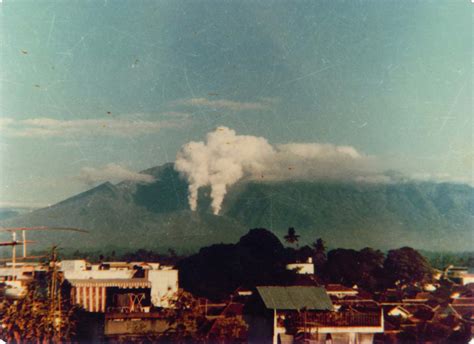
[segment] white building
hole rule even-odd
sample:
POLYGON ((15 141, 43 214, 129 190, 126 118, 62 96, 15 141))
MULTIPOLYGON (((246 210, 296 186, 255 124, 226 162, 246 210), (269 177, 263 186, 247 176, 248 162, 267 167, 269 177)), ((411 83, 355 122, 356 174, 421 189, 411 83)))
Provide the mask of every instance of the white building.
POLYGON ((88 311, 93 312, 148 312, 151 306, 158 307, 169 307, 172 299, 178 293, 178 271, 169 266, 163 266, 158 263, 134 262, 129 263, 123 262, 106 262, 99 264, 91 264, 83 260, 65 260, 60 263, 65 279, 72 285, 71 294, 76 303, 88 311))
POLYGON ((472 283, 474 283, 474 273, 471 271, 466 267, 461 267, 449 266, 447 270, 447 274, 450 279, 462 285, 466 285, 472 283))
POLYGON ((315 270, 314 269, 314 264, 311 257, 309 257, 307 261, 302 263, 298 262, 287 264, 286 267, 287 270, 292 270, 299 274, 314 274, 315 270))
POLYGON ((330 298, 325 289, 321 287, 299 286, 284 287, 280 286, 265 286, 256 288, 266 308, 273 311, 273 336, 272 340, 273 344, 284 343, 290 344, 295 341, 295 337, 299 337, 310 343, 349 343, 372 343, 375 333, 383 333, 384 329, 383 313, 380 307, 373 309, 369 312, 353 312, 339 311, 334 307, 330 298), (295 333, 288 333, 288 322, 291 322, 295 333))
POLYGON ((39 263, 27 262, 17 263, 13 264, 9 262, 0 267, 0 282, 5 283, 4 295, 8 298, 20 298, 26 295, 28 284, 34 279, 37 274, 46 272, 46 267, 39 263))

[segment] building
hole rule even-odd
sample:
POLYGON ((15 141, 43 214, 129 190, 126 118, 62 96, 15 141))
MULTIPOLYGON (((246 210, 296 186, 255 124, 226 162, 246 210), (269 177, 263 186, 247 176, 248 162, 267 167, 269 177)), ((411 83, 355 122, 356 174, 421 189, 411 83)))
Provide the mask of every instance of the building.
POLYGON ((6 298, 20 298, 26 295, 29 284, 40 275, 46 273, 47 267, 39 263, 29 262, 18 263, 13 264, 9 262, 0 267, 0 281, 4 286, 2 293, 6 298))
POLYGON ((294 271, 299 274, 313 274, 315 273, 314 264, 311 257, 309 257, 306 262, 299 262, 291 263, 286 265, 286 269, 294 271))
POLYGON ((375 333, 383 333, 384 329, 383 311, 376 304, 362 310, 354 306, 342 306, 334 307, 330 297, 324 288, 309 286, 292 286, 288 287, 278 286, 260 286, 257 290, 266 308, 273 312, 273 323, 272 340, 273 344, 282 343, 293 343, 296 338, 301 338, 312 343, 372 343, 375 333))
POLYGON ((332 299, 340 299, 357 296, 359 293, 359 291, 353 288, 351 288, 344 286, 340 284, 325 284, 325 289, 327 293, 331 298, 332 299))
POLYGON ((63 260, 61 264, 61 270, 66 280, 70 283, 72 300, 89 312, 112 313, 130 313, 149 312, 151 307, 170 307, 170 301, 176 294, 178 290, 178 271, 169 266, 164 266, 157 263, 135 262, 128 263, 124 262, 106 262, 98 264, 91 264, 83 260, 63 260))
POLYGON ((448 278, 455 282, 460 284, 462 285, 466 285, 472 283, 474 283, 474 273, 467 268, 468 267, 459 267, 451 266, 447 268, 447 274, 448 278))

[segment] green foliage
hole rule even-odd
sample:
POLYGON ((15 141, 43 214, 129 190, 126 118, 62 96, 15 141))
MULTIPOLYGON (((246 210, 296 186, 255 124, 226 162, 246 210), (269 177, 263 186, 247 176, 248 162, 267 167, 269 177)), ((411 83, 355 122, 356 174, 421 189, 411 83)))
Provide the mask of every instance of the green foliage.
POLYGON ((76 333, 77 319, 80 309, 70 304, 69 299, 69 291, 62 278, 57 272, 54 258, 51 263, 49 270, 44 281, 36 280, 29 284, 27 293, 25 297, 17 300, 11 300, 5 299, 0 306, 0 315, 2 320, 3 332, 5 339, 18 342, 30 342, 55 343, 69 342, 73 339, 76 333))
POLYGON ((217 343, 222 344, 238 343, 242 342, 245 338, 248 327, 247 323, 240 317, 225 317, 216 319, 214 324, 212 326, 213 334, 213 338, 217 343))
POLYGON ((315 267, 315 271, 320 272, 326 262, 327 258, 326 253, 326 245, 322 238, 318 238, 312 245, 313 251, 314 249, 313 258, 313 262, 315 267))
POLYGON ((199 301, 191 294, 187 292, 180 292, 175 299, 170 300, 171 307, 163 310, 165 318, 170 328, 163 334, 162 338, 177 343, 204 343, 208 327, 208 321, 205 316, 203 308, 199 306, 199 301))
POLYGON ((265 229, 253 229, 243 236, 237 244, 221 244, 203 248, 196 254, 184 259, 178 264, 180 284, 187 290, 197 295, 215 299, 225 298, 238 287, 252 287, 258 285, 280 282, 291 281, 294 273, 286 270, 285 266, 286 262, 285 249, 277 237, 265 229))
POLYGON ((159 341, 178 343, 207 343, 209 338, 209 331, 212 326, 212 339, 220 343, 236 343, 246 332, 248 328, 247 324, 239 317, 228 317, 216 319, 214 323, 206 317, 204 309, 197 299, 190 293, 181 291, 171 302, 171 307, 163 310, 165 318, 170 328, 159 338, 159 341))
POLYGON ((382 268, 384 260, 384 254, 380 251, 369 248, 365 248, 360 251, 349 249, 337 249, 329 251, 324 269, 324 278, 328 281, 334 283, 340 283, 349 286, 357 285, 365 289, 370 290, 378 289, 383 282, 382 268))
POLYGON ((430 281, 432 274, 432 270, 426 259, 418 252, 412 248, 408 247, 404 247, 399 249, 389 251, 384 264, 385 275, 389 277, 392 283, 396 283, 407 284, 426 281, 430 281))

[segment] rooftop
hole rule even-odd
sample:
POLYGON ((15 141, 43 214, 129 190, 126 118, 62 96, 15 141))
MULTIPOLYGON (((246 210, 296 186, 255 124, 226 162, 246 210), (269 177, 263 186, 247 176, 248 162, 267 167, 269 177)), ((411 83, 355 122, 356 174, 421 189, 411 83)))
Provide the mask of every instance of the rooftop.
POLYGON ((267 309, 290 310, 299 310, 303 309, 312 310, 333 310, 333 305, 325 289, 320 287, 306 286, 290 286, 286 287, 282 286, 259 286, 257 289, 267 309))
POLYGON ((75 287, 106 287, 131 288, 151 288, 151 282, 144 278, 122 279, 116 278, 118 279, 70 279, 68 280, 71 285, 75 287))
POLYGON ((327 284, 326 286, 325 284, 325 288, 328 293, 332 292, 343 293, 357 293, 357 291, 352 288, 350 288, 340 284, 327 284))

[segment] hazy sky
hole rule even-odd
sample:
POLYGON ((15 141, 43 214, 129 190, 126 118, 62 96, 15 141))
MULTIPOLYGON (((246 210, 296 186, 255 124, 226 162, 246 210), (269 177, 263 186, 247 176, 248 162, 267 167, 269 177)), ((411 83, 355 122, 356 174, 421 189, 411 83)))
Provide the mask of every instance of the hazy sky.
POLYGON ((140 178, 135 172, 173 160, 179 148, 189 140, 200 140, 218 125, 224 125, 241 134, 265 137, 272 144, 310 142, 352 146, 360 152, 376 157, 385 168, 399 170, 409 175, 442 180, 472 180, 473 162, 472 59, 473 55, 472 16, 474 7, 469 0, 423 1, 158 1, 42 1, 4 0, 0 5, 0 205, 26 204, 39 205, 49 204, 86 189, 103 178, 140 178))

